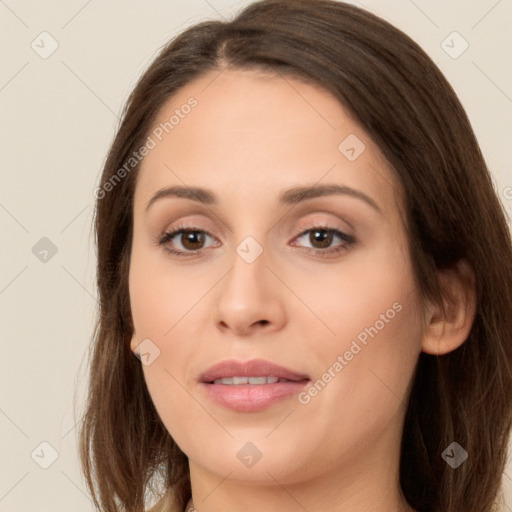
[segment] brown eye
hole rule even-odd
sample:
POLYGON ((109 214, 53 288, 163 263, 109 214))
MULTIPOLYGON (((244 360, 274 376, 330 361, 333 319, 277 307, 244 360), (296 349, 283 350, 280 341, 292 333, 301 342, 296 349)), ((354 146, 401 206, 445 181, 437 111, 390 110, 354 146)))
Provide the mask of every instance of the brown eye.
POLYGON ((180 241, 185 249, 193 251, 201 249, 204 243, 205 239, 204 232, 199 231, 195 231, 189 230, 190 231, 182 230, 180 241))
MULTIPOLYGON (((303 246, 294 241, 291 245, 298 246, 303 250, 325 258, 347 250, 355 244, 355 238, 340 231, 338 229, 320 226, 310 228, 297 237, 297 240, 306 237, 309 233, 308 242, 312 247, 303 246), (341 243, 332 247, 335 238, 341 239, 341 243)), ((159 245, 163 246, 166 251, 176 256, 195 256, 201 253, 205 248, 206 237, 215 238, 204 230, 192 228, 178 227, 174 231, 163 233, 157 240, 159 245)))
POLYGON ((213 236, 203 230, 191 228, 179 227, 171 232, 166 232, 159 237, 158 244, 163 246, 166 250, 172 254, 182 256, 192 256, 202 251, 205 247, 206 237, 214 238, 213 236))
POLYGON ((353 246, 356 242, 354 237, 346 234, 337 229, 324 226, 313 226, 297 237, 296 240, 299 240, 307 236, 307 242, 312 246, 308 247, 294 241, 291 245, 295 246, 299 246, 303 251, 312 253, 322 257, 329 257, 347 250, 353 246), (337 238, 342 241, 336 245, 332 246, 335 238, 337 238))
POLYGON ((322 229, 316 229, 314 230, 310 230, 310 234, 309 239, 312 244, 314 248, 326 248, 331 245, 334 233, 332 230, 322 229), (319 245, 313 245, 317 243, 319 245))

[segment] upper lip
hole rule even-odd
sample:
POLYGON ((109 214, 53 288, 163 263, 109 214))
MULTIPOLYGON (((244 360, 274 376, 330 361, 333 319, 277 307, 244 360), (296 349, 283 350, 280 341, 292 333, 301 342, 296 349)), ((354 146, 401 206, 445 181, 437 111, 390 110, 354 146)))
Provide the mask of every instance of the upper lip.
POLYGON ((310 378, 306 374, 298 373, 284 367, 262 359, 255 359, 244 362, 231 359, 222 361, 212 366, 200 375, 199 380, 205 383, 210 383, 217 379, 225 377, 242 376, 248 377, 252 376, 256 377, 263 376, 267 377, 272 376, 292 381, 301 381, 310 378))

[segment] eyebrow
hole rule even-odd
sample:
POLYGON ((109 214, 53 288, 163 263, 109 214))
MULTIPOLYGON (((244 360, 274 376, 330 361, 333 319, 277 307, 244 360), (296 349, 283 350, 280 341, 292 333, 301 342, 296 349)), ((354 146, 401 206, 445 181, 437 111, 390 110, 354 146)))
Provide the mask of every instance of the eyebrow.
MULTIPOLYGON (((346 195, 361 200, 365 202, 382 215, 382 210, 374 200, 362 192, 347 186, 335 184, 326 184, 313 186, 295 187, 287 190, 280 193, 278 200, 281 205, 295 205, 307 200, 319 197, 333 195, 346 195)), ((191 187, 174 186, 158 190, 150 200, 146 207, 146 211, 158 200, 171 197, 183 198, 199 202, 208 205, 213 205, 218 204, 218 200, 214 192, 208 189, 197 187, 191 187)))

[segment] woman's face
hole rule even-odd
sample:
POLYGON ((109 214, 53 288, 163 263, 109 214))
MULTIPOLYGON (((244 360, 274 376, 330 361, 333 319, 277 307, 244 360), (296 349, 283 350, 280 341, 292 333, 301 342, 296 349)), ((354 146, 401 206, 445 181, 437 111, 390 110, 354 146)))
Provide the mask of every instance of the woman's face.
MULTIPOLYGON (((331 94, 298 80, 250 71, 227 70, 209 74, 185 87, 162 108, 147 141, 147 153, 139 171, 134 200, 134 228, 129 279, 130 300, 135 332, 131 347, 142 354, 144 374, 151 397, 166 428, 189 459, 191 470, 254 482, 289 483, 345 471, 362 471, 398 456, 408 388, 422 345, 423 315, 408 253, 407 238, 399 210, 402 204, 400 188, 375 144, 331 94), (229 359, 243 363, 257 358, 291 370, 291 383, 254 380, 246 384, 211 384, 201 381, 201 376, 215 364, 229 359), (211 196, 198 199, 171 194, 170 187, 206 189, 211 196), (178 229, 191 230, 170 237, 178 229)), ((263 367, 248 369, 245 376, 261 377, 278 376, 279 370, 263 367)), ((220 370, 223 377, 243 375, 243 369, 220 370)))

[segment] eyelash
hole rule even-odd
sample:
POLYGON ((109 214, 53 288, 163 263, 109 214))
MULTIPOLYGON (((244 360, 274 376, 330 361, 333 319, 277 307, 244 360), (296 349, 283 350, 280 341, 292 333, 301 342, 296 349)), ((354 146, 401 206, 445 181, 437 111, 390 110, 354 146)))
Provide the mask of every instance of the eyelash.
MULTIPOLYGON (((305 248, 299 249, 304 252, 311 253, 321 257, 330 257, 327 255, 337 254, 347 250, 356 243, 356 239, 352 236, 348 235, 337 229, 326 226, 322 226, 312 225, 296 236, 294 240, 302 237, 311 231, 325 231, 339 237, 345 242, 336 248, 332 249, 317 249, 305 248)), ((185 232, 197 232, 206 234, 208 236, 213 237, 211 234, 204 230, 193 227, 182 225, 170 232, 163 232, 158 238, 157 242, 159 246, 164 246, 163 249, 171 254, 180 257, 192 257, 200 254, 206 249, 201 249, 194 251, 179 251, 167 245, 173 238, 185 232)))

